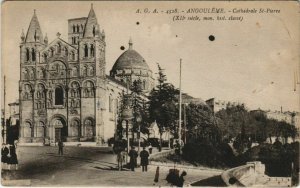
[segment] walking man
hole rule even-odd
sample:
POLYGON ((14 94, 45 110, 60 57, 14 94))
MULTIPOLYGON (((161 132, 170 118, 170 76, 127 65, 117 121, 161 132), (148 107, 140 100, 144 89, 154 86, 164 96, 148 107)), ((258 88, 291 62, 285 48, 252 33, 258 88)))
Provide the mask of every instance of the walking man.
POLYGON ((148 159, 149 155, 148 151, 145 150, 145 147, 142 148, 144 149, 140 152, 141 164, 142 168, 142 172, 146 171, 147 172, 148 159))
POLYGON ((134 171, 135 166, 136 168, 138 154, 134 147, 135 146, 132 146, 130 152, 129 150, 129 154, 128 154, 130 158, 130 165, 131 171, 134 171))
POLYGON ((60 141, 59 139, 58 144, 59 152, 58 153, 59 155, 63 155, 63 149, 64 145, 61 139, 60 141))

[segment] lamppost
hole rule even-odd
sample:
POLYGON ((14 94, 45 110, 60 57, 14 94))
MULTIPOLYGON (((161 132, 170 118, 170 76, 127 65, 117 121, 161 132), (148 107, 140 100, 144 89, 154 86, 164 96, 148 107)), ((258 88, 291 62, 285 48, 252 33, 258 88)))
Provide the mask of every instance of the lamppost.
POLYGON ((141 117, 140 113, 138 113, 136 119, 136 121, 138 125, 138 153, 140 153, 140 126, 142 121, 142 117, 141 117))
MULTIPOLYGON (((122 125, 123 129, 126 129, 127 145, 127 153, 129 153, 130 142, 129 137, 129 128, 132 128, 132 124, 129 124, 129 121, 133 118, 132 109, 128 107, 123 110, 122 113, 122 125)), ((128 157, 126 157, 126 164, 128 161, 128 157)))

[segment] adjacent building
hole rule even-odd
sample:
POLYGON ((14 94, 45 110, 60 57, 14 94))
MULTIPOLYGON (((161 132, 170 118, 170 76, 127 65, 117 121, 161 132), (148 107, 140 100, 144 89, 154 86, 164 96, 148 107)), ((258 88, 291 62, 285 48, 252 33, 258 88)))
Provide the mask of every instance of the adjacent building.
POLYGON ((212 109, 214 113, 231 106, 244 105, 244 103, 236 102, 237 101, 232 101, 218 100, 214 98, 212 98, 207 100, 206 99, 206 104, 212 109))

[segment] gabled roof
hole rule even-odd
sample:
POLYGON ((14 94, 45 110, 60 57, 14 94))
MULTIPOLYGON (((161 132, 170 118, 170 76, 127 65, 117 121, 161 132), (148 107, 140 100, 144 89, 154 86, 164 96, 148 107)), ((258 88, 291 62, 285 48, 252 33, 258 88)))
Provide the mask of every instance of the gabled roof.
POLYGON ((43 37, 39 22, 35 11, 34 9, 34 14, 31 20, 26 36, 25 42, 34 42, 38 41, 43 43, 43 37))
POLYGON ((53 47, 53 44, 55 44, 59 41, 63 44, 64 44, 71 48, 76 49, 76 48, 68 43, 62 39, 61 38, 57 38, 53 40, 50 44, 45 47, 42 51, 48 50, 52 45, 53 47))
POLYGON ((83 36, 84 38, 87 37, 94 37, 99 31, 99 26, 97 20, 96 15, 93 9, 93 5, 91 5, 91 8, 89 13, 88 16, 85 27, 83 36))

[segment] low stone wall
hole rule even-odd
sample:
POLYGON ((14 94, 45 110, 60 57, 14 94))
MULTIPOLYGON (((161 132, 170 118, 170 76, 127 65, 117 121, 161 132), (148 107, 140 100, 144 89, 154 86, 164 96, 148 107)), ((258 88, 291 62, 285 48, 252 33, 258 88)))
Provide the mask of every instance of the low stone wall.
POLYGON ((256 186, 281 187, 290 187, 291 185, 291 178, 287 177, 270 177, 266 175, 265 174, 265 165, 263 164, 259 161, 255 161, 253 162, 249 162, 245 165, 230 169, 222 173, 221 176, 223 180, 227 185, 228 186, 244 186, 248 187, 256 185, 256 186))

